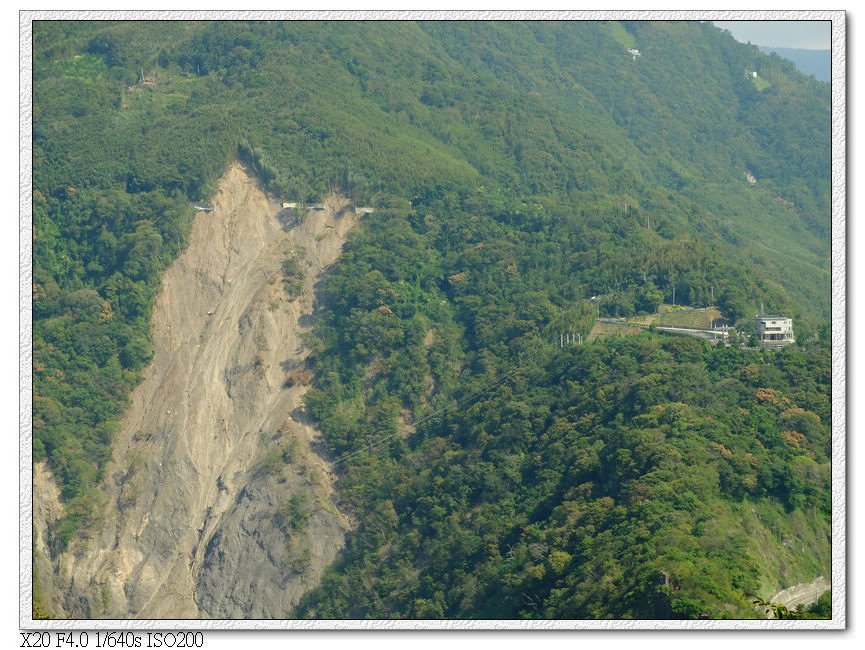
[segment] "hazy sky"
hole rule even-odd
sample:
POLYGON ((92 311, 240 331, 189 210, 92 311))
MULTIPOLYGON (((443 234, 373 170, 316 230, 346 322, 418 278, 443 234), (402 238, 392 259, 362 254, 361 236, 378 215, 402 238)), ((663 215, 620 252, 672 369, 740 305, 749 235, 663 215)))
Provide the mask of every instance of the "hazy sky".
POLYGON ((781 47, 820 50, 828 50, 831 46, 831 21, 713 21, 716 26, 729 31, 740 42, 771 47, 781 47))

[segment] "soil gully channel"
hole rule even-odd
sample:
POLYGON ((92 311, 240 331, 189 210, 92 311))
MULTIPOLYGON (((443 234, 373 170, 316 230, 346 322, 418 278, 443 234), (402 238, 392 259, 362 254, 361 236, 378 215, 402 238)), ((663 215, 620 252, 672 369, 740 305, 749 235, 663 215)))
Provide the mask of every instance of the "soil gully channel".
POLYGON ((309 210, 300 222, 263 193, 256 179, 240 164, 234 164, 219 183, 213 212, 196 215, 188 248, 165 274, 153 317, 155 355, 140 386, 134 391, 108 474, 109 507, 103 532, 90 541, 76 543, 61 561, 62 609, 78 618, 285 618, 303 593, 319 582, 322 573, 342 547, 349 523, 334 505, 327 463, 310 448, 319 433, 303 419, 302 402, 311 374, 303 365, 309 352, 301 341, 313 309, 315 283, 336 258, 358 217, 345 197, 329 196, 323 210, 309 210), (294 287, 294 300, 286 292, 282 263, 293 258, 306 277, 294 287))

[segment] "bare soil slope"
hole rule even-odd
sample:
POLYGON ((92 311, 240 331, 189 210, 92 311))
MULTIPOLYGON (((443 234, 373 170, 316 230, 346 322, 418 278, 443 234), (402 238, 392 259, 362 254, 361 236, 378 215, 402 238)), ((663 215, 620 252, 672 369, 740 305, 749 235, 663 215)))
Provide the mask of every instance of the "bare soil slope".
POLYGON ((323 210, 311 210, 299 220, 270 199, 244 167, 235 163, 220 182, 212 211, 196 216, 188 248, 164 275, 162 290, 153 310, 154 358, 132 399, 108 474, 109 505, 102 534, 74 546, 61 563, 62 608, 75 617, 198 618, 283 618, 303 593, 318 582, 324 567, 336 557, 349 525, 331 501, 332 489, 326 463, 310 447, 319 433, 303 420, 302 402, 311 374, 301 369, 309 353, 302 340, 313 311, 315 281, 337 259, 347 234, 358 219, 344 197, 329 196, 323 210), (283 287, 282 260, 295 256, 305 273, 302 295, 292 300, 283 287))

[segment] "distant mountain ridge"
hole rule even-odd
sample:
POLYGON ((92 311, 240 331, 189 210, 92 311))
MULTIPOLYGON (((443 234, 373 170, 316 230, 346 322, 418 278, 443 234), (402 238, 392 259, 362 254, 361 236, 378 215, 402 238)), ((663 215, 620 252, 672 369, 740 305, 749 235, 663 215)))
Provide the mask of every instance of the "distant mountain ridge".
POLYGON ((794 63, 799 71, 804 74, 813 76, 819 81, 827 82, 831 81, 831 50, 809 50, 805 49, 758 46, 761 51, 767 54, 773 53, 794 63))

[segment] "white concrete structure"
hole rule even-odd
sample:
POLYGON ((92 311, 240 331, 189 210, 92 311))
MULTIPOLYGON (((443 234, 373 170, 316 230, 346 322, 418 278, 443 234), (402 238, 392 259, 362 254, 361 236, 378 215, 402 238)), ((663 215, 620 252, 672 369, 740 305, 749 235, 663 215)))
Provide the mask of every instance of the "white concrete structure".
POLYGON ((755 317, 756 329, 758 339, 763 346, 770 349, 783 347, 795 341, 792 319, 777 315, 764 315, 755 317))

